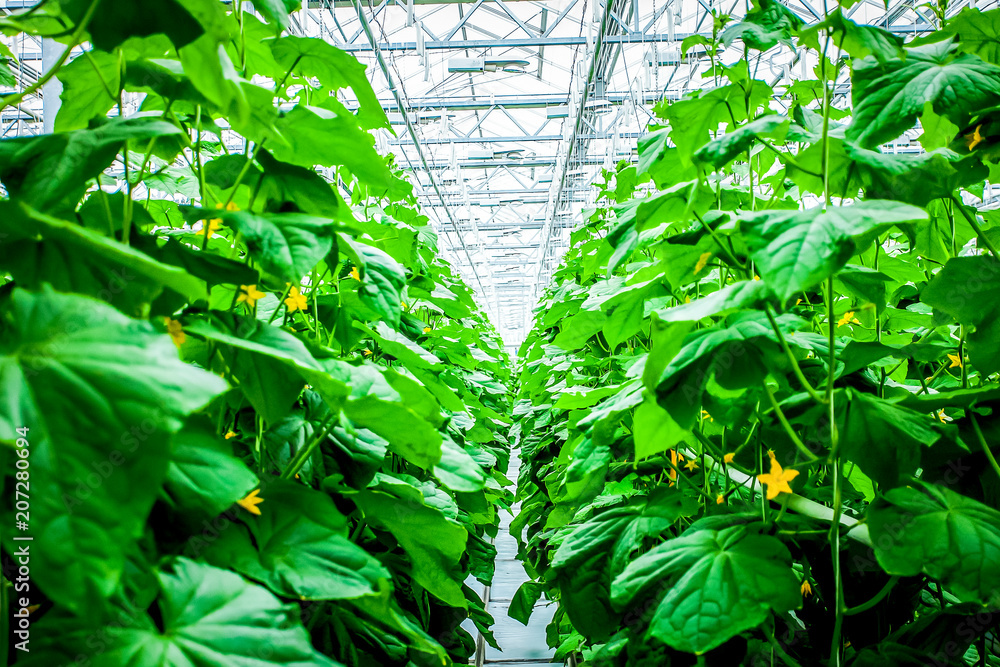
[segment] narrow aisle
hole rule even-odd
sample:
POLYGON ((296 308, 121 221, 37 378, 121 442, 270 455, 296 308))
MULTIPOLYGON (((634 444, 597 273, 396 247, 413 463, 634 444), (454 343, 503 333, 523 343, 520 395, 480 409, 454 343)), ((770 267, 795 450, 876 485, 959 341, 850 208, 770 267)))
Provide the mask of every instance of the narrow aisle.
MULTIPOLYGON (((488 592, 487 610, 496 621, 492 631, 502 652, 486 645, 484 661, 478 664, 508 667, 524 667, 548 664, 553 664, 552 657, 555 651, 546 647, 545 630, 555 612, 556 606, 543 600, 537 604, 527 626, 508 616, 508 609, 515 592, 529 578, 517 558, 517 542, 509 532, 512 516, 504 512, 501 518, 500 528, 495 544, 497 551, 496 568, 492 586, 488 592)), ((516 480, 521 461, 516 452, 511 457, 507 473, 509 479, 516 480)), ((521 508, 519 503, 512 508, 516 513, 521 508)))

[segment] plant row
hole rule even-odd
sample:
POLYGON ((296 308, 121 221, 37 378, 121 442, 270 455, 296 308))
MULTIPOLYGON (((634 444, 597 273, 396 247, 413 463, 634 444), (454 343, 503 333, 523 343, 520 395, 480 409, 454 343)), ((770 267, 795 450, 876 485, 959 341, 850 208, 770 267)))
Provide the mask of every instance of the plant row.
MULTIPOLYGON (((30 630, 0 648, 20 665, 220 665, 463 665, 475 649, 475 628, 491 640, 490 618, 470 584, 492 579, 498 508, 508 506, 509 369, 501 341, 460 278, 438 254, 437 238, 401 171, 376 152, 370 131, 390 126, 360 63, 323 40, 286 34, 292 2, 232 3, 214 0, 49 1, 0 19, 5 34, 59 39, 68 49, 52 71, 64 86, 54 133, 0 140, 0 274, 0 466, 3 472, 3 619, 28 615, 30 630), (29 577, 20 571, 24 546, 30 549, 29 577)), ((17 109, 29 90, 0 98, 5 109, 17 109)))
POLYGON ((704 43, 712 59, 704 89, 656 107, 657 121, 639 141, 639 163, 605 171, 596 210, 590 211, 537 308, 534 327, 522 348, 513 437, 522 454, 517 495, 523 506, 511 527, 532 580, 520 587, 511 614, 524 621, 542 595, 559 605, 547 635, 558 656, 593 665, 813 665, 1000 665, 1000 476, 997 407, 1000 400, 1000 225, 995 210, 981 207, 997 165, 1000 134, 1000 11, 965 10, 950 18, 946 3, 930 8, 937 29, 910 42, 879 27, 855 24, 839 6, 808 26, 778 2, 759 2, 741 23, 717 14, 712 35, 688 37, 682 48, 704 43), (748 53, 790 47, 815 75, 783 86, 764 81, 743 59, 727 65, 713 54, 734 43, 748 53), (849 85, 850 102, 835 93, 849 85))

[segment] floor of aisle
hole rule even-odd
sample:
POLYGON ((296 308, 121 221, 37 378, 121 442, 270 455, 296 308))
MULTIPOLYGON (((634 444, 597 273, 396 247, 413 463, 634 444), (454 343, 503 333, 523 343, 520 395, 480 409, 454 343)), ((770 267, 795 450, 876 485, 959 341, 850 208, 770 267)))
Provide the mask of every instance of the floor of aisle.
MULTIPOLYGON (((517 559, 517 540, 508 533, 513 516, 502 511, 499 531, 495 543, 497 553, 496 568, 492 587, 485 591, 487 598, 487 610, 495 620, 493 628, 494 636, 502 651, 487 646, 479 664, 498 667, 533 667, 546 664, 554 664, 552 657, 555 651, 547 647, 545 631, 555 612, 555 604, 542 600, 536 605, 527 626, 508 616, 508 608, 515 593, 522 583, 530 579, 517 559)), ((509 479, 516 480, 521 460, 513 453, 507 473, 509 479)), ((512 510, 516 513, 521 508, 518 503, 512 510)), ((485 593, 480 586, 480 594, 485 593)))

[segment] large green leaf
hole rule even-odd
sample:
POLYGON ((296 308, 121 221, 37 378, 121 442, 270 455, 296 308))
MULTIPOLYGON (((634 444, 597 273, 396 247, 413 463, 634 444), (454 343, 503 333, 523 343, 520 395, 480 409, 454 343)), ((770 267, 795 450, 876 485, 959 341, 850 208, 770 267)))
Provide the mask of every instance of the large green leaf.
POLYGON ((275 159, 265 150, 258 150, 254 157, 264 167, 264 180, 262 186, 262 195, 266 197, 271 206, 280 206, 291 203, 304 213, 327 217, 336 220, 350 220, 350 211, 333 186, 313 169, 285 163, 275 159))
POLYGON ((408 404, 402 392, 396 389, 378 367, 371 365, 354 366, 339 364, 340 377, 351 384, 350 398, 343 407, 346 415, 357 425, 367 429, 388 440, 390 449, 411 463, 428 470, 442 461, 442 435, 431 423, 413 409, 418 406, 408 404))
POLYGON ((1000 66, 1000 8, 984 12, 971 6, 965 8, 957 15, 948 20, 941 32, 959 37, 958 48, 964 52, 977 55, 985 61, 1000 66))
POLYGON ((168 287, 192 302, 207 297, 206 283, 179 267, 161 263, 140 251, 85 227, 47 215, 9 201, 0 202, 0 230, 7 235, 9 247, 0 253, 5 268, 25 287, 37 287, 47 282, 60 289, 89 294, 127 310, 133 310, 125 302, 151 301, 163 287, 168 287), (134 287, 144 288, 141 296, 134 293, 134 287))
POLYGON ((809 26, 799 31, 799 41, 819 52, 823 51, 820 45, 821 35, 831 34, 835 43, 853 58, 858 59, 873 55, 881 63, 893 58, 901 58, 905 55, 903 49, 904 37, 876 26, 859 24, 845 17, 841 9, 837 8, 833 12, 828 14, 824 21, 809 26))
POLYGON ((121 66, 118 55, 98 50, 91 50, 73 60, 61 69, 59 79, 64 86, 60 96, 60 104, 55 123, 55 131, 62 132, 86 128, 91 119, 105 116, 117 101, 121 82, 121 66))
POLYGON ((891 489, 869 509, 869 526, 879 564, 890 574, 909 576, 923 574, 941 581, 959 600, 995 605, 997 592, 1000 588, 1000 512, 973 499, 964 496, 945 487, 914 481, 911 486, 891 489))
POLYGON ((1000 67, 984 62, 976 56, 958 52, 955 45, 948 41, 907 49, 905 59, 895 58, 882 63, 872 56, 855 62, 852 76, 853 120, 847 131, 846 137, 864 147, 871 148, 896 138, 904 131, 912 127, 928 101, 936 113, 947 117, 959 127, 965 127, 971 115, 983 109, 1000 103, 1000 67))
POLYGON ((811 288, 838 270, 882 229, 891 225, 906 222, 927 220, 927 213, 916 207, 891 201, 869 200, 850 206, 831 207, 824 211, 818 209, 796 210, 772 210, 743 214, 740 223, 751 255, 760 274, 783 302, 804 290, 811 288))
POLYGON ((323 108, 299 104, 276 122, 275 127, 285 143, 268 145, 272 153, 279 160, 306 167, 343 165, 369 187, 373 195, 395 197, 405 195, 408 189, 407 184, 393 176, 382 157, 375 150, 373 137, 358 127, 356 120, 348 112, 339 113, 323 108))
POLYGON ((898 484, 900 477, 913 474, 919 466, 922 447, 931 445, 941 437, 931 426, 930 418, 900 406, 893 405, 868 394, 849 390, 849 399, 846 423, 841 438, 841 450, 844 456, 855 463, 865 473, 884 488, 890 488, 898 484))
POLYGON ((406 280, 404 267, 382 250, 366 243, 356 241, 348 235, 340 234, 342 250, 355 261, 362 279, 358 292, 361 302, 382 316, 383 320, 398 328, 401 318, 402 302, 402 293, 406 280))
POLYGON ((950 316, 962 324, 972 325, 977 328, 968 337, 968 351, 970 360, 983 373, 993 373, 1000 369, 1000 332, 996 329, 1000 316, 1000 263, 992 256, 983 255, 968 257, 957 257, 950 259, 921 292, 921 301, 950 316))
POLYGON ((802 19, 782 3, 777 0, 755 0, 753 9, 748 11, 744 20, 726 29, 721 36, 722 41, 729 47, 737 38, 742 39, 747 47, 765 52, 780 42, 792 47, 791 33, 803 23, 802 19))
POLYGON ((52 619, 52 629, 39 632, 40 651, 32 642, 32 664, 42 666, 73 663, 79 655, 87 656, 94 667, 119 667, 126 664, 132 667, 261 667, 265 664, 292 667, 340 667, 336 663, 313 649, 308 633, 299 620, 299 607, 285 604, 262 587, 249 583, 231 572, 178 556, 170 560, 158 574, 161 592, 154 610, 129 609, 121 611, 115 622, 103 627, 93 625, 91 619, 58 617, 52 619))
POLYGON ((419 488, 398 484, 381 485, 381 490, 367 490, 358 495, 356 501, 365 513, 366 519, 390 532, 406 553, 411 563, 411 577, 431 593, 452 607, 467 608, 467 602, 461 588, 461 582, 464 578, 459 562, 465 550, 468 533, 463 527, 447 518, 440 510, 427 505, 419 488))
POLYGON ((169 465, 164 486, 164 490, 173 505, 184 510, 211 517, 218 515, 249 493, 258 483, 257 476, 239 459, 233 455, 232 445, 214 432, 212 425, 207 419, 191 419, 172 439, 169 465))
POLYGON ((202 210, 201 217, 218 217, 242 235, 247 247, 247 252, 258 264, 262 271, 278 280, 298 285, 303 276, 309 273, 332 249, 339 227, 328 219, 301 213, 270 213, 258 214, 241 211, 219 213, 202 210))
POLYGON ((703 146, 695 152, 695 158, 716 168, 721 168, 740 155, 750 149, 754 142, 762 138, 780 138, 787 129, 788 119, 778 115, 766 115, 742 126, 733 129, 703 146))
POLYGON ((155 137, 169 137, 183 134, 181 128, 158 118, 134 116, 126 118, 115 118, 95 129, 83 129, 57 134, 20 137, 0 141, 0 178, 10 195, 41 211, 49 213, 71 213, 87 187, 87 182, 100 174, 113 160, 126 141, 136 141, 138 145, 155 137))
MULTIPOLYGON (((117 585, 123 570, 126 551, 139 536, 168 469, 171 434, 181 429, 182 420, 225 389, 223 380, 180 361, 170 336, 156 332, 150 324, 130 319, 97 300, 56 293, 48 289, 38 293, 16 290, 3 312, 6 327, 0 348, 0 439, 11 444, 18 436, 16 428, 29 427, 32 496, 33 578, 49 597, 75 611, 98 610, 117 585)), ((13 550, 12 533, 5 531, 5 547, 13 550)), ((6 519, 13 526, 13 514, 6 519)))
POLYGON ((791 568, 791 557, 786 547, 774 537, 755 534, 742 525, 718 530, 698 530, 662 543, 632 562, 612 583, 612 600, 618 608, 626 609, 649 597, 662 597, 650 622, 648 634, 679 650, 702 654, 722 644, 735 635, 758 626, 768 618, 771 610, 782 613, 798 608, 802 602, 798 580, 791 568))
POLYGON ((384 111, 366 75, 366 67, 354 57, 320 38, 310 38, 288 35, 275 40, 271 45, 275 60, 287 71, 291 70, 307 77, 316 77, 323 87, 333 92, 349 86, 359 101, 360 108, 357 118, 363 128, 370 129, 390 127, 384 111))
POLYGON ((231 527, 209 544, 203 556, 216 566, 231 568, 249 578, 262 583, 275 593, 285 597, 314 600, 354 598, 378 594, 381 580, 390 578, 389 572, 374 558, 347 538, 347 519, 337 509, 329 496, 292 481, 272 480, 262 487, 260 495, 264 502, 257 506, 261 513, 258 517, 242 512, 243 523, 231 527))

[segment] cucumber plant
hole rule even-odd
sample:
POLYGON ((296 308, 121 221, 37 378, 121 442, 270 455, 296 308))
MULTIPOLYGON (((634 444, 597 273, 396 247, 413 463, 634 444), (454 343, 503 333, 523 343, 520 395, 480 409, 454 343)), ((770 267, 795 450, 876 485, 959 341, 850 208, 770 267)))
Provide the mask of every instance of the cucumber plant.
POLYGON ((572 246, 542 297, 532 331, 522 346, 514 435, 522 453, 517 495, 523 506, 512 526, 533 579, 518 590, 511 613, 524 620, 543 595, 559 604, 548 635, 559 657, 596 665, 1000 665, 1000 467, 998 457, 1000 378, 1000 228, 987 183, 997 171, 1000 107, 999 10, 935 8, 937 29, 910 42, 877 26, 855 24, 839 6, 808 26, 774 0, 760 0, 740 23, 719 14, 711 37, 690 36, 683 46, 743 43, 746 53, 789 45, 816 75, 778 87, 758 77, 746 58, 730 64, 713 59, 705 88, 656 107, 657 121, 638 142, 639 163, 605 171, 597 206, 571 237, 572 246), (849 84, 851 107, 833 91, 849 84))
POLYGON ((499 338, 461 279, 438 254, 437 239, 400 169, 376 152, 372 130, 390 126, 358 60, 324 41, 285 33, 295 1, 253 3, 206 0, 51 0, 0 18, 4 34, 56 39, 66 45, 64 56, 29 89, 0 98, 3 109, 13 109, 54 75, 64 86, 54 133, 0 139, 0 468, 3 472, 3 619, 30 611, 30 646, 2 648, 22 665, 462 665, 476 648, 466 618, 491 641, 489 616, 468 581, 491 581, 499 508, 508 506, 509 363, 499 338), (11 556, 30 544, 30 582, 13 590, 19 567, 11 556))

